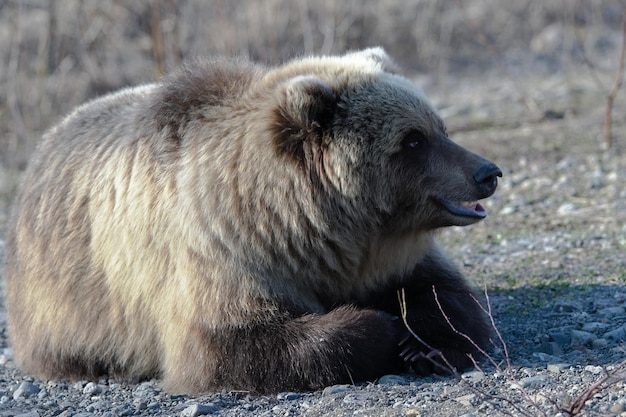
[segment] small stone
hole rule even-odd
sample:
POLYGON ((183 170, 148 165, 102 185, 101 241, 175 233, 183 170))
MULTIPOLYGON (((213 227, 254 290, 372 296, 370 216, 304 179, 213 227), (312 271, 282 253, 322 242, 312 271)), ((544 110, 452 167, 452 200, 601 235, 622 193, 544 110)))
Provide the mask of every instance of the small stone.
POLYGON ((571 203, 565 203, 558 207, 557 212, 559 214, 566 214, 570 212, 574 211, 578 208, 577 207, 575 204, 571 203))
POLYGON ((585 366, 584 370, 593 374, 596 375, 604 374, 605 373, 604 368, 600 367, 602 366, 586 365, 588 366, 585 366))
POLYGON ((13 394, 13 399, 28 398, 39 393, 40 389, 32 383, 27 381, 23 381, 13 394))
POLYGON ((181 412, 180 417, 196 417, 202 415, 206 415, 211 414, 217 411, 219 409, 212 403, 207 403, 203 404, 194 404, 187 407, 181 412))
POLYGON ((123 417, 133 415, 134 411, 129 405, 123 404, 121 406, 115 407, 113 411, 119 416, 123 417))
POLYGON ((563 360, 560 357, 541 352, 533 352, 532 356, 538 358, 540 361, 547 362, 557 363, 563 360))
POLYGON ((136 410, 143 410, 147 408, 147 401, 143 399, 138 398, 133 401, 133 404, 136 410))
POLYGON ((547 370, 554 373, 558 373, 562 371, 564 369, 570 366, 569 364, 563 363, 548 363, 546 367, 547 370))
POLYGON ((626 411, 626 406, 622 403, 619 402, 614 404, 610 407, 609 411, 613 413, 621 413, 625 411, 626 411))
POLYGON ((618 328, 608 332, 607 331, 604 335, 603 334, 604 338, 615 340, 617 341, 626 340, 626 326, 623 326, 618 328))
POLYGON ((549 335, 551 340, 556 343, 560 346, 566 346, 570 344, 571 338, 570 336, 564 333, 556 332, 549 335))
POLYGON ((476 394, 468 394, 463 396, 455 398, 454 400, 465 406, 473 406, 472 402, 476 400, 476 394))
POLYGON ((350 389, 350 385, 345 385, 341 384, 343 385, 335 385, 326 387, 322 392, 322 395, 330 395, 339 393, 347 391, 350 389))
POLYGON ((380 378, 379 378, 377 383, 380 385, 407 385, 410 383, 409 380, 399 375, 389 374, 390 375, 385 375, 380 378))
POLYGON ((539 345, 536 349, 537 352, 541 352, 550 355, 555 355, 557 356, 563 354, 563 352, 559 344, 555 342, 544 342, 539 345))
POLYGON ((580 345, 582 346, 590 344, 598 337, 594 334, 589 332, 577 330, 571 330, 572 345, 580 345))
POLYGON ((285 392, 277 394, 277 399, 280 400, 289 400, 287 401, 295 400, 299 399, 301 396, 300 394, 292 392, 285 392))
POLYGON ((103 391, 102 387, 97 384, 93 382, 89 382, 84 386, 83 390, 83 394, 88 395, 95 395, 99 394, 103 391))
POLYGON ((483 372, 479 371, 468 371, 470 372, 466 372, 461 375, 462 379, 467 381, 476 383, 484 379, 485 378, 485 374, 483 372))
POLYGON ((535 376, 523 378, 519 381, 521 386, 524 388, 540 388, 544 386, 548 383, 551 382, 551 378, 547 375, 538 375, 535 376))
POLYGON ((585 323, 582 328, 585 331, 591 332, 600 331, 607 329, 609 326, 608 324, 600 322, 592 322, 588 323, 585 323))
POLYGON ((595 349, 603 348, 607 346, 608 346, 608 340, 604 338, 600 338, 595 340, 592 342, 592 347, 595 349))
POLYGON ((624 307, 618 306, 614 307, 610 307, 604 308, 598 311, 598 313, 608 318, 624 315, 625 311, 624 307))
POLYGON ((148 383, 143 383, 138 386, 133 392, 133 397, 140 398, 146 398, 155 396, 157 393, 157 389, 156 391, 155 387, 148 383))
POLYGON ((346 395, 343 399, 343 403, 346 404, 362 404, 371 399, 371 395, 369 393, 361 392, 357 392, 355 393, 350 393, 346 395))
POLYGON ((582 307, 577 303, 566 301, 557 301, 553 307, 553 311, 561 313, 570 313, 582 310, 582 307))
POLYGON ((14 417, 38 417, 41 415, 35 410, 24 413, 16 414, 15 413, 14 417))

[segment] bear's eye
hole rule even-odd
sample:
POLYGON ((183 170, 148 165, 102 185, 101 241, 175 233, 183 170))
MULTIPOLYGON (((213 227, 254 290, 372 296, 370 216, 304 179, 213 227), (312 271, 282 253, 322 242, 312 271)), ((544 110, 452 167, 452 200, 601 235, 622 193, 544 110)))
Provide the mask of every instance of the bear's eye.
POLYGON ((413 131, 408 133, 402 141, 403 149, 409 151, 414 151, 421 147, 420 146, 426 142, 425 138, 421 133, 416 131, 413 131))

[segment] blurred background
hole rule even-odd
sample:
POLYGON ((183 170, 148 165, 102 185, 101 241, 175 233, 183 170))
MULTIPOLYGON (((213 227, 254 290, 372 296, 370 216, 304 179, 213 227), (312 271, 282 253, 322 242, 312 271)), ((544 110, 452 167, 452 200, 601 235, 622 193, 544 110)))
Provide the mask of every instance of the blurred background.
POLYGON ((140 1, 108 0, 0 0, 0 199, 4 206, 14 191, 16 182, 43 131, 78 104, 121 87, 154 81, 188 57, 211 54, 242 55, 267 64, 275 64, 302 54, 332 54, 377 45, 383 46, 407 73, 433 97, 445 118, 471 111, 482 115, 480 121, 457 126, 465 130, 503 121, 557 117, 576 113, 581 91, 602 96, 607 94, 616 75, 622 39, 621 26, 626 0, 440 0, 317 0, 241 0, 185 1, 163 0, 140 1), (545 91, 556 91, 561 100, 544 106, 545 91), (512 105, 506 110, 499 101, 502 91, 508 92, 512 105), (534 91, 541 84, 543 92, 538 96, 534 91), (470 103, 463 108, 457 104, 463 100, 470 103), (545 80, 561 80, 545 86, 545 80), (563 85, 567 85, 566 93, 558 93, 563 85), (480 95, 480 104, 470 104, 480 95), (473 87, 488 86, 478 92, 473 87))

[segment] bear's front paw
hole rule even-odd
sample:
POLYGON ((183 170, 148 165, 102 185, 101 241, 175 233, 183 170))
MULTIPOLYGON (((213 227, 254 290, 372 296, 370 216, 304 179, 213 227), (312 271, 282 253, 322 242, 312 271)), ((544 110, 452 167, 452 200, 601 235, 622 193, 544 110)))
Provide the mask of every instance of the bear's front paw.
POLYGON ((416 339, 414 335, 408 332, 399 343, 400 351, 400 356, 404 363, 411 367, 416 374, 426 376, 434 373, 439 374, 452 374, 465 369, 471 367, 474 363, 469 353, 452 347, 435 347, 429 346, 421 340, 416 339))

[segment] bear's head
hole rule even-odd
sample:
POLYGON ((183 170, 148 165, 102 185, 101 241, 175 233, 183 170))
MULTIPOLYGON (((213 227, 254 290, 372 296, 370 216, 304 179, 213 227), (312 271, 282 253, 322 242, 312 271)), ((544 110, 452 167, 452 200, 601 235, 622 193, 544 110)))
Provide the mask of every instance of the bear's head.
POLYGON ((454 225, 469 225, 484 218, 487 212, 477 201, 494 194, 501 170, 493 163, 450 141, 443 122, 422 92, 408 80, 393 71, 394 66, 381 48, 374 48, 340 57, 304 59, 282 69, 285 79, 281 82, 273 119, 275 136, 274 143, 278 152, 319 182, 321 189, 372 213, 387 231, 428 230, 454 225))

